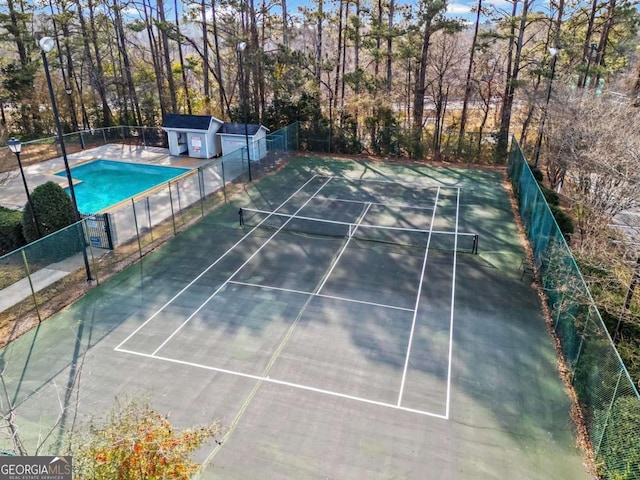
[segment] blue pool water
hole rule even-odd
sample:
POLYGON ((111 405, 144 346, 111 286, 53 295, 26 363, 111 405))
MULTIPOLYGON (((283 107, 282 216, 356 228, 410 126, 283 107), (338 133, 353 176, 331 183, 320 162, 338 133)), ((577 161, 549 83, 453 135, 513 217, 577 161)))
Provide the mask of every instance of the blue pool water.
MULTIPOLYGON (((129 163, 105 160, 100 159, 71 168, 71 175, 75 182, 81 181, 81 183, 74 183, 74 189, 79 211, 84 214, 91 214, 96 213, 110 206, 185 173, 191 169, 129 163)), ((62 171, 55 174, 65 177, 66 173, 62 171)))

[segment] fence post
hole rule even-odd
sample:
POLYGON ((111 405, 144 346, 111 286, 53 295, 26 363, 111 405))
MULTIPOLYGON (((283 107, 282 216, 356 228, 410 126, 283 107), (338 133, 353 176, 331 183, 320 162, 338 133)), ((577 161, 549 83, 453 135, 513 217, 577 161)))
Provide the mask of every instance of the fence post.
POLYGON ((203 168, 205 167, 199 167, 198 170, 198 181, 199 191, 201 210, 201 217, 204 217, 204 198, 205 194, 204 181, 204 177, 203 168))
POLYGON ((146 199, 146 204, 147 216, 150 234, 151 242, 153 242, 154 241, 153 236, 153 229, 151 217, 151 213, 149 196, 147 196, 146 199))
POLYGON ((105 132, 106 128, 102 128, 103 139, 105 146, 107 143, 106 134, 105 132))
POLYGON ((285 148, 287 152, 289 151, 288 134, 288 129, 289 128, 285 127, 283 132, 284 142, 285 148))
POLYGON ((142 126, 141 128, 140 126, 142 138, 142 143, 145 148, 146 146, 146 141, 145 132, 145 128, 142 126))
POLYGON ((227 198, 226 185, 224 167, 224 163, 222 160, 220 163, 221 167, 222 179, 223 192, 225 204, 227 204, 227 198))
POLYGON ((599 441, 598 441, 597 445, 594 449, 594 453, 597 459, 601 447, 602 441, 604 437, 609 421, 611 417, 613 405, 615 401, 620 382, 622 377, 623 371, 624 370, 620 369, 619 374, 609 407, 607 411, 607 415, 602 430, 599 441))
POLYGON ((141 259, 142 257, 141 242, 138 224, 134 198, 131 198, 133 212, 134 218, 134 222, 136 231, 136 235, 138 243, 139 249, 139 255, 141 259))
POLYGON ((177 234, 174 211, 172 195, 171 188, 171 181, 169 181, 168 184, 170 202, 171 214, 172 222, 173 226, 174 236, 177 234))
POLYGON ((42 321, 39 310, 36 295, 32 281, 29 267, 24 248, 23 247, 21 251, 23 259, 27 275, 28 280, 32 294, 33 299, 35 308, 37 313, 39 323, 43 322, 42 321))

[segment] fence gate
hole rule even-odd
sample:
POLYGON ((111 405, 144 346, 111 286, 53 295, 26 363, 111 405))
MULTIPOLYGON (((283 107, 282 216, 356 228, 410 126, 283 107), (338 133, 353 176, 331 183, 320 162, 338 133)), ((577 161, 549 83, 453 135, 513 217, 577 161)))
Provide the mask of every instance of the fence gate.
POLYGON ((113 250, 113 245, 110 222, 108 213, 98 214, 86 217, 87 236, 92 247, 107 249, 113 250))

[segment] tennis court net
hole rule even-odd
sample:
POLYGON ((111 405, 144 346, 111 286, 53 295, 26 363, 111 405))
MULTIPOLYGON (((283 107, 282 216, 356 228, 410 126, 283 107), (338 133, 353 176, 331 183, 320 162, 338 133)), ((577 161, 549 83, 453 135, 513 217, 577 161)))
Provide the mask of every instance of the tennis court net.
POLYGON ((283 231, 306 235, 342 238, 407 246, 477 254, 479 238, 478 234, 387 226, 356 223, 258 210, 247 208, 242 208, 242 221, 245 226, 255 229, 274 231, 283 231))

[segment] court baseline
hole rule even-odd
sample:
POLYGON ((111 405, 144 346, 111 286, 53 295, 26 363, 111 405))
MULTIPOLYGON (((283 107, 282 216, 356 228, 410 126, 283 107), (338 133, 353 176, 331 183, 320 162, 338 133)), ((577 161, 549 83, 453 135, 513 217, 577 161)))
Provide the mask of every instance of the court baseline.
MULTIPOLYGON (((425 275, 429 245, 429 240, 425 250, 418 294, 415 308, 411 309, 321 294, 320 290, 349 244, 349 237, 327 273, 323 282, 314 292, 307 292, 235 281, 233 279, 240 270, 286 226, 287 221, 261 245, 246 262, 241 266, 201 305, 151 354, 139 352, 123 348, 124 344, 146 324, 184 292, 199 278, 203 275, 234 249, 258 227, 253 228, 248 233, 156 312, 114 349, 120 352, 219 372, 290 387, 394 409, 442 419, 449 419, 450 378, 451 374, 452 344, 453 304, 454 289, 452 289, 452 304, 450 325, 449 354, 447 388, 447 398, 444 415, 413 408, 403 407, 401 403, 411 350, 412 337, 415 326, 420 298, 420 293, 425 275), (406 356, 398 402, 394 404, 295 383, 270 378, 268 375, 257 375, 185 361, 157 354, 210 300, 222 290, 227 284, 238 284, 260 288, 287 291, 294 293, 333 299, 413 312, 413 321, 406 356)), ((298 209, 296 213, 303 209, 332 179, 325 176, 314 176, 282 203, 276 210, 281 208, 315 178, 328 178, 317 191, 298 209)), ((362 222, 367 210, 371 207, 371 202, 360 202, 367 206, 356 223, 355 228, 362 222)), ((432 219, 432 224, 436 211, 436 207, 434 204, 432 219)), ((454 250, 454 282, 455 280, 455 248, 454 250)), ((456 234, 458 221, 458 212, 456 212, 456 234)), ((436 205, 439 193, 439 188, 436 197, 436 205)), ((269 373, 267 368, 264 373, 269 373)))

